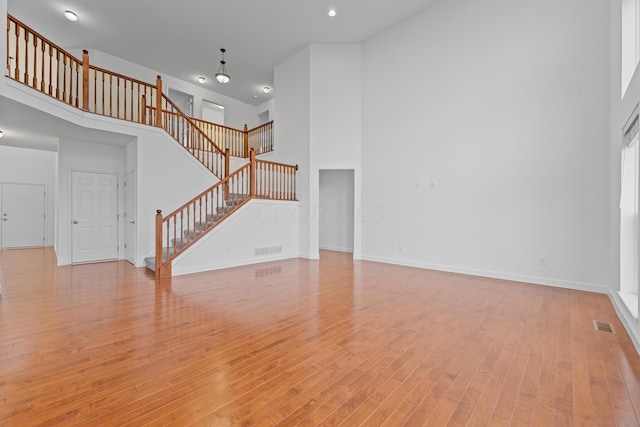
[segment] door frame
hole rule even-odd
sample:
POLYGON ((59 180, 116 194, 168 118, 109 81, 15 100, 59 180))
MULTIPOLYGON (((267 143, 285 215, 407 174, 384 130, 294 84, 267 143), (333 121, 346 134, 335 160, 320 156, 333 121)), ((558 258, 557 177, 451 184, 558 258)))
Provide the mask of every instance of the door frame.
POLYGON ((137 186, 135 170, 132 170, 124 175, 123 182, 123 228, 123 258, 135 266, 137 257, 136 255, 137 243, 137 186), (126 246, 129 237, 132 245, 131 252, 131 260, 127 255, 128 252, 126 246), (128 236, 129 232, 129 224, 133 221, 133 229, 132 236, 128 236), (131 206, 129 206, 128 199, 129 201, 128 194, 130 196, 131 206))

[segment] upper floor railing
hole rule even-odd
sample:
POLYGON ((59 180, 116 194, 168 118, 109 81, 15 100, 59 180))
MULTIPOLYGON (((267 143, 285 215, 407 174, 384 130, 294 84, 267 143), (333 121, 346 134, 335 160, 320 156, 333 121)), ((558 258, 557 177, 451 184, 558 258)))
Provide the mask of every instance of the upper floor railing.
POLYGON ((155 85, 125 76, 90 64, 88 51, 84 50, 81 58, 77 58, 15 18, 7 15, 7 76, 17 81, 74 107, 105 116, 164 128, 170 134, 182 145, 198 157, 196 153, 201 152, 199 158, 215 174, 222 178, 229 172, 224 169, 224 153, 228 147, 230 155, 247 158, 252 147, 258 155, 273 150, 273 121, 249 130, 238 130, 189 117, 179 110, 162 92, 162 81, 159 75, 155 85), (159 116, 156 111, 163 111, 159 116))
POLYGON ((229 149, 232 156, 244 158, 248 158, 252 148, 257 155, 273 151, 273 121, 271 121, 249 130, 245 124, 243 131, 200 119, 193 118, 194 121, 211 140, 223 150, 229 149))

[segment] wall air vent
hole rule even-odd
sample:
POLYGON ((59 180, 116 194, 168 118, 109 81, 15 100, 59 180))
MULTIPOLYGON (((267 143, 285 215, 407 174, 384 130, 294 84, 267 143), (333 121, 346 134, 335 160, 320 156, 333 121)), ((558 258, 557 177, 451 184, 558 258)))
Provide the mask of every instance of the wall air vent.
POLYGON ((278 254, 282 253, 282 246, 273 246, 271 247, 255 248, 255 256, 261 256, 278 254))

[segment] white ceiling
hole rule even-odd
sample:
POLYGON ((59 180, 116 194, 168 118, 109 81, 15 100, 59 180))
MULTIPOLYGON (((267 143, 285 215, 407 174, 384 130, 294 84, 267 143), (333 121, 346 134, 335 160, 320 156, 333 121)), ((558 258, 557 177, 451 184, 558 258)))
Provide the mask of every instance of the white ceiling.
POLYGON ((256 105, 271 97, 261 92, 264 86, 273 86, 273 68, 305 46, 314 43, 360 43, 433 4, 436 0, 166 0, 8 0, 8 12, 63 48, 96 49, 186 81, 196 82, 197 76, 206 76, 208 88, 236 99, 256 105), (227 48, 225 58, 232 81, 224 86, 213 79, 220 64, 220 48, 227 48), (80 19, 72 24, 64 18, 63 13, 67 9, 75 11, 80 19), (333 7, 338 13, 336 17, 328 18, 327 11, 333 7))

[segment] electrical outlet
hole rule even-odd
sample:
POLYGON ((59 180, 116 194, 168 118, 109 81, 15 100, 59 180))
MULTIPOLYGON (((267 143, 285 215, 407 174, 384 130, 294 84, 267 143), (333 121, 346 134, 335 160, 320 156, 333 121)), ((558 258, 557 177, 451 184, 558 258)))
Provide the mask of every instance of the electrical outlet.
POLYGON ((542 255, 539 259, 539 264, 543 266, 546 266, 547 264, 547 258, 543 256, 542 255))

